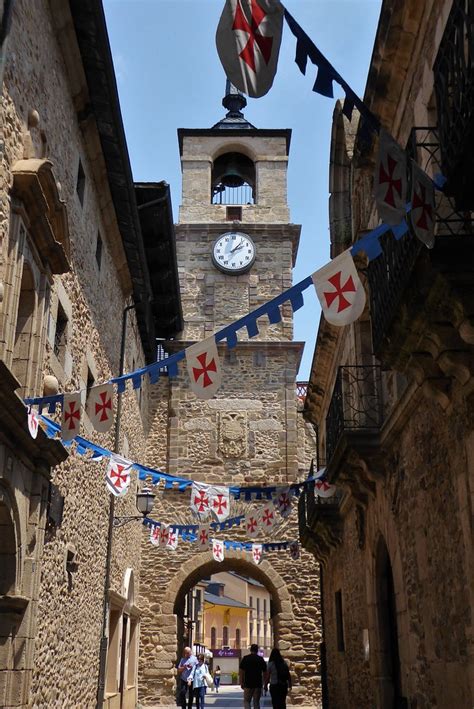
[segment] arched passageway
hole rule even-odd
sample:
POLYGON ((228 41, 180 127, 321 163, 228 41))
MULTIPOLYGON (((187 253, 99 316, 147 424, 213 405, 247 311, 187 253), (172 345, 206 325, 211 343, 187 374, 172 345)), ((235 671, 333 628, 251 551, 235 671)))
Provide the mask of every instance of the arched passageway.
POLYGON ((264 560, 257 566, 244 557, 240 551, 228 551, 222 563, 214 561, 210 552, 196 553, 184 560, 153 548, 144 553, 149 557, 154 550, 154 564, 143 564, 141 576, 140 606, 143 610, 139 670, 139 698, 144 705, 175 705, 175 669, 179 654, 179 649, 183 644, 183 612, 186 595, 200 580, 218 572, 232 571, 257 580, 269 591, 272 602, 272 618, 275 642, 290 661, 294 678, 293 703, 303 706, 317 706, 320 689, 319 660, 317 653, 320 640, 319 624, 313 598, 306 592, 306 605, 298 595, 299 585, 305 586, 303 579, 287 578, 288 565, 280 558, 264 560))

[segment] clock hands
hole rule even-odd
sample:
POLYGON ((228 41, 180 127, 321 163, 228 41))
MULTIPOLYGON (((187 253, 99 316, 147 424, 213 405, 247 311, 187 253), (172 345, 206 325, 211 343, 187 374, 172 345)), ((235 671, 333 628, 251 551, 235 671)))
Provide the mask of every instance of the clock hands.
POLYGON ((237 246, 232 249, 231 249, 230 253, 234 253, 235 251, 240 249, 244 244, 244 242, 242 239, 237 246))

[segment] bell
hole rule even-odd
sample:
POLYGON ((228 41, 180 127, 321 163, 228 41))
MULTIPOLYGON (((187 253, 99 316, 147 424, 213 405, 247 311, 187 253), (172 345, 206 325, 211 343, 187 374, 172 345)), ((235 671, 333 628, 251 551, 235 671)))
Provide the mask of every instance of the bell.
POLYGON ((225 186, 233 188, 242 186, 245 182, 244 178, 237 160, 232 156, 229 161, 225 166, 223 175, 221 181, 225 186))

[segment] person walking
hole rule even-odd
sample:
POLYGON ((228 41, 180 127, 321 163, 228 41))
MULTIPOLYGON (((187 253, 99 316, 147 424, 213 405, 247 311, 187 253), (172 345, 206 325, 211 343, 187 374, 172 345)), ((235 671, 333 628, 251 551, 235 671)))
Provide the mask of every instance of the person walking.
POLYGON ((277 648, 273 648, 270 655, 268 663, 268 669, 265 675, 265 687, 269 683, 273 709, 286 709, 286 698, 288 693, 292 687, 292 683, 291 676, 288 665, 277 648))
POLYGON ((221 670, 219 665, 218 664, 214 671, 214 687, 217 694, 219 692, 219 688, 221 676, 221 670))
POLYGON ((179 686, 178 695, 178 702, 182 709, 192 709, 193 695, 192 689, 188 684, 188 680, 192 670, 199 660, 194 656, 190 647, 185 647, 183 651, 183 655, 178 665, 177 670, 179 686))
POLYGON ((196 701, 196 709, 204 709, 205 696, 207 684, 206 676, 210 677, 209 669, 204 660, 205 660, 204 654, 198 654, 197 659, 197 664, 194 665, 188 678, 188 684, 191 689, 192 686, 192 695, 196 701))
POLYGON ((263 658, 258 655, 258 644, 252 644, 250 648, 250 654, 246 655, 242 660, 239 667, 239 673, 240 685, 244 692, 244 709, 251 709, 251 702, 253 702, 253 709, 260 709, 260 700, 264 676, 267 670, 267 666, 263 658))

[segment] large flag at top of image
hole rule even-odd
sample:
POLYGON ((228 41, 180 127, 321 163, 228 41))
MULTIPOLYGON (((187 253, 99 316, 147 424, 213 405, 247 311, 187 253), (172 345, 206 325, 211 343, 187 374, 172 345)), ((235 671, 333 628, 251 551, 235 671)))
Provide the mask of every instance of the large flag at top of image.
POLYGON ((216 43, 219 57, 228 78, 237 89, 253 98, 257 98, 266 94, 271 87, 276 73, 282 34, 284 8, 279 0, 226 0, 216 33, 216 43))

